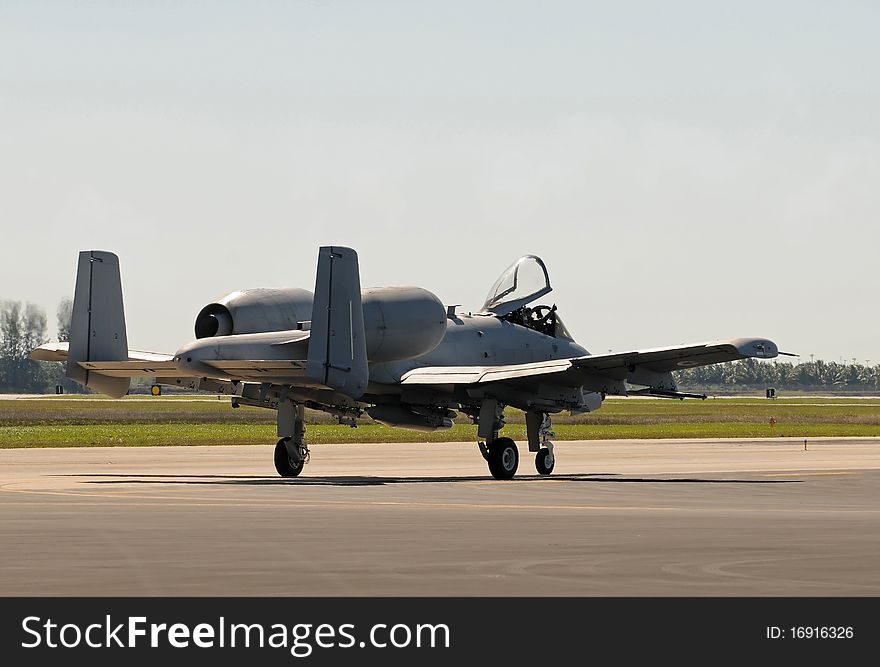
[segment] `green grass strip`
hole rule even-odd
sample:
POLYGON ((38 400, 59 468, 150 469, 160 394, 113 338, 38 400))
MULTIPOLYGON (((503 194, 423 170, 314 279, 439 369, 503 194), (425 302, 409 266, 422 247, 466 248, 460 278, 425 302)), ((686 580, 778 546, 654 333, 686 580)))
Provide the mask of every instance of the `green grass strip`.
MULTIPOLYGON (((274 424, 171 423, 164 424, 37 425, 33 426, 0 426, 0 449, 43 447, 213 445, 237 445, 274 444, 277 440, 274 424)), ((701 422, 696 423, 636 424, 562 424, 554 427, 557 440, 577 440, 703 438, 723 437, 728 438, 880 436, 880 425, 794 422, 776 425, 748 422, 701 422)), ((423 433, 373 424, 366 424, 355 429, 334 425, 310 425, 307 429, 307 441, 311 443, 430 442, 477 441, 476 426, 457 423, 452 429, 430 433, 423 433)), ((510 424, 502 433, 519 441, 526 440, 525 427, 521 424, 510 424)))

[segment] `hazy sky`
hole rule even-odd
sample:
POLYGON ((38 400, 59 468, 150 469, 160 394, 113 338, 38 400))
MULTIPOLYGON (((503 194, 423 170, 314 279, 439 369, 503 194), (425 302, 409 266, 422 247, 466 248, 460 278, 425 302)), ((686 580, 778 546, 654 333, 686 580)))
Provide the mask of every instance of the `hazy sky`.
POLYGON ((536 253, 547 262, 560 311, 574 336, 593 352, 753 335, 772 337, 782 349, 823 358, 880 362, 880 230, 880 5, 875 2, 380 2, 0 2, 0 299, 33 300, 48 309, 53 327, 55 304, 73 291, 77 251, 90 248, 116 251, 121 257, 130 346, 169 353, 191 338, 194 316, 203 305, 236 288, 264 286, 313 286, 318 245, 336 243, 359 250, 363 285, 416 284, 434 290, 443 301, 478 310, 496 276, 519 254, 536 253))

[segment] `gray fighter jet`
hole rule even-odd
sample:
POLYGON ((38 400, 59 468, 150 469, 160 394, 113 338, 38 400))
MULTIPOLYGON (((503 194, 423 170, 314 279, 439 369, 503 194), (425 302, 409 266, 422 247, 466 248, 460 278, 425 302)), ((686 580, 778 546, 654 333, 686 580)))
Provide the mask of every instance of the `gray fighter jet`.
POLYGON ((361 288, 357 253, 349 248, 334 246, 319 249, 314 293, 304 289, 249 289, 231 293, 202 309, 195 321, 195 339, 171 355, 128 350, 118 256, 105 251, 80 252, 69 343, 50 343, 33 350, 32 359, 67 362, 66 376, 99 392, 120 398, 128 392, 131 377, 152 376, 157 383, 230 395, 233 408, 245 405, 277 410, 278 437, 274 459, 279 475, 296 478, 310 458, 304 427, 304 408, 322 410, 353 427, 364 414, 384 424, 424 431, 450 428, 458 410, 478 424, 479 449, 495 479, 512 479, 519 465, 518 447, 512 439, 501 436, 506 405, 525 410, 529 452, 534 453, 537 472, 548 476, 555 464, 550 415, 562 411, 587 412, 599 409, 605 396, 648 395, 675 398, 700 397, 679 392, 671 371, 739 359, 776 357, 779 352, 772 340, 745 338, 592 356, 572 338, 554 305, 531 305, 552 291, 545 263, 533 254, 518 259, 495 281, 480 312, 462 312, 441 302, 432 292, 416 287, 361 288))

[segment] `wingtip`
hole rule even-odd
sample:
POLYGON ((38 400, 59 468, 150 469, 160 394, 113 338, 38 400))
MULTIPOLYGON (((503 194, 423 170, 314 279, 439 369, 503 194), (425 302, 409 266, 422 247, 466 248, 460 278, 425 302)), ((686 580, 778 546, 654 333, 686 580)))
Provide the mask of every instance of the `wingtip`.
POLYGON ((780 353, 777 346, 772 340, 761 338, 741 338, 730 341, 742 357, 750 358, 767 359, 774 358, 780 353))

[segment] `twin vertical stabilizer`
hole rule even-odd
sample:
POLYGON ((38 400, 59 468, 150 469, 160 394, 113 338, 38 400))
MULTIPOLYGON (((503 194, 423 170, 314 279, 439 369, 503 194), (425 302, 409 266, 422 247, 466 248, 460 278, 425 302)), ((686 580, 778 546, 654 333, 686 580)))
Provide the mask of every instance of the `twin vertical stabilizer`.
MULTIPOLYGON (((337 246, 320 247, 310 328, 306 375, 314 381, 357 399, 365 392, 369 379, 363 310, 357 253, 353 249, 337 246)), ((129 368, 113 368, 113 374, 107 375, 108 362, 130 362, 118 257, 114 253, 93 250, 80 252, 79 257, 67 359, 67 377, 106 395, 121 397, 129 391, 130 377, 117 377, 129 368)))
POLYGON ((118 256, 113 253, 93 250, 80 252, 79 256, 66 371, 68 377, 99 392, 116 397, 124 396, 130 388, 130 377, 112 377, 87 370, 78 362, 99 361, 128 361, 128 349, 118 256))
POLYGON ((311 379, 356 399, 363 395, 368 383, 369 377, 357 253, 353 249, 337 246, 320 247, 315 287, 306 374, 311 379))

